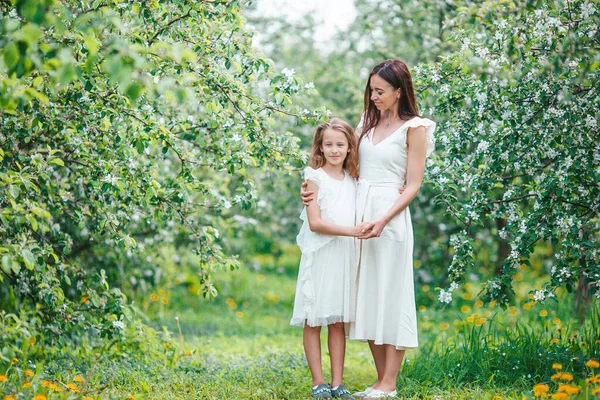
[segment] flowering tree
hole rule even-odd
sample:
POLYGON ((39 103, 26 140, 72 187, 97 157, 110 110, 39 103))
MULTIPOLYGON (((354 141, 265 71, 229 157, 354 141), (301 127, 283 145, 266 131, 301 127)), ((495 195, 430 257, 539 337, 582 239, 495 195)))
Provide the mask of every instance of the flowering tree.
MULTIPOLYGON (((453 259, 448 271, 451 282, 459 282, 474 265, 478 250, 473 244, 479 232, 486 231, 495 236, 498 242, 506 240, 511 246, 498 275, 486 282, 483 298, 507 304, 512 296, 512 276, 521 264, 527 264, 538 243, 549 243, 553 250, 549 283, 533 292, 536 302, 552 297, 556 288, 564 286, 571 291, 579 285, 587 286, 600 299, 599 211, 600 207, 600 146, 598 125, 600 97, 600 34, 599 30, 600 14, 593 1, 544 1, 544 7, 530 7, 527 2, 495 2, 459 9, 464 29, 455 31, 454 39, 462 44, 462 49, 438 64, 423 66, 417 74, 437 102, 430 114, 444 115, 446 119, 439 127, 436 165, 430 172, 440 202, 461 230, 452 236, 453 259)), ((438 296, 442 302, 451 302, 452 292, 458 285, 454 283, 438 296)))
POLYGON ((209 276, 213 269, 238 266, 236 258, 225 253, 218 229, 224 220, 235 223, 230 214, 234 208, 248 208, 257 199, 253 177, 258 172, 289 164, 301 156, 294 136, 271 129, 274 118, 285 113, 306 120, 320 117, 320 113, 291 106, 291 98, 305 87, 290 73, 274 76, 269 62, 257 55, 251 45, 252 36, 245 30, 239 1, 89 1, 15 0, 0 2, 0 297, 4 311, 21 311, 21 315, 57 334, 79 327, 110 335, 120 332, 131 313, 124 295, 117 287, 124 282, 155 278, 161 269, 148 256, 143 246, 167 242, 194 248, 198 260, 197 271, 205 296, 216 293, 209 276))

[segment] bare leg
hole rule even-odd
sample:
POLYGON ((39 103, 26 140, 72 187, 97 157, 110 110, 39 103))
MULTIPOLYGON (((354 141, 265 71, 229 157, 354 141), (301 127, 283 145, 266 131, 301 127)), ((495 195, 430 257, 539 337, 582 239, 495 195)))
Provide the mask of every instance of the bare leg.
POLYGON ((321 327, 310 327, 305 322, 303 336, 303 343, 306 357, 311 373, 314 386, 325 383, 323 376, 321 362, 321 350, 320 335, 321 327))
POLYGON ((371 386, 379 390, 379 386, 383 379, 384 378, 386 362, 386 354, 384 345, 376 345, 373 340, 369 340, 368 342, 375 364, 377 372, 377 382, 371 386))
POLYGON ((394 345, 384 345, 385 351, 385 370, 383 378, 379 384, 378 389, 386 392, 390 392, 396 389, 396 383, 400 368, 405 354, 405 350, 397 350, 394 345))
POLYGON ((328 347, 330 355, 332 379, 331 384, 333 388, 341 384, 343 380, 343 373, 345 353, 345 338, 344 323, 338 323, 334 324, 328 325, 328 347))

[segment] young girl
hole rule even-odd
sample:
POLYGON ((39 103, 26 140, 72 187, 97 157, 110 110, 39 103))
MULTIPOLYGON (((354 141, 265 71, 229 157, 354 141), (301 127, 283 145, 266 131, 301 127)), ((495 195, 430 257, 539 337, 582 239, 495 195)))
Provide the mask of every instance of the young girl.
POLYGON ((304 326, 303 345, 313 381, 312 397, 328 397, 348 398, 352 396, 342 383, 343 367, 345 351, 345 337, 344 324, 354 320, 356 263, 354 237, 361 235, 363 224, 355 226, 355 205, 357 169, 357 151, 355 134, 351 126, 342 120, 335 118, 318 126, 314 139, 311 154, 311 167, 305 168, 305 178, 308 182, 308 190, 314 191, 315 201, 310 202, 300 216, 304 222, 296 240, 302 252, 292 320, 291 325, 304 326), (322 378, 320 332, 322 326, 328 326, 328 345, 330 356, 332 376, 331 386, 322 378))

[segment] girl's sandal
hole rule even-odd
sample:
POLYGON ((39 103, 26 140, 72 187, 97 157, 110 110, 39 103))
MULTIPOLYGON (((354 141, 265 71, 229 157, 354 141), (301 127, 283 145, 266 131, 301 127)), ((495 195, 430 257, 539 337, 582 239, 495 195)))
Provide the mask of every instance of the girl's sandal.
POLYGON ((343 384, 341 384, 335 388, 331 388, 331 393, 333 398, 352 398, 352 395, 343 384))
POLYGON ((313 398, 330 398, 332 397, 331 388, 329 384, 328 383, 324 383, 319 385, 312 389, 311 396, 313 398))

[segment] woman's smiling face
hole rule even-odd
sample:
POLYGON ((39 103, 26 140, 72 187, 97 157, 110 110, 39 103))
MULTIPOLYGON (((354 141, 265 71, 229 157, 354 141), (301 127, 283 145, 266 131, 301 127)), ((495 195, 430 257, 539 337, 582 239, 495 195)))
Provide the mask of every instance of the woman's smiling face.
POLYGON ((400 93, 400 89, 395 89, 385 80, 375 73, 370 79, 370 84, 371 94, 370 98, 378 110, 383 111, 391 109, 396 105, 400 93))

